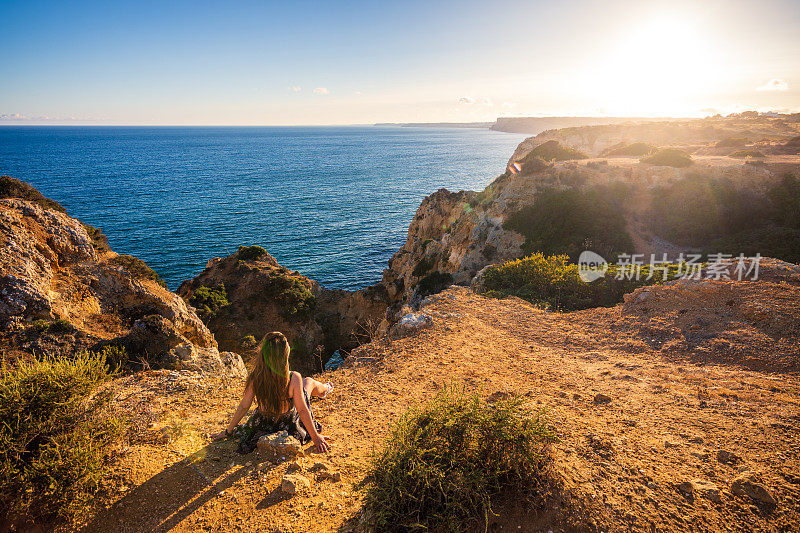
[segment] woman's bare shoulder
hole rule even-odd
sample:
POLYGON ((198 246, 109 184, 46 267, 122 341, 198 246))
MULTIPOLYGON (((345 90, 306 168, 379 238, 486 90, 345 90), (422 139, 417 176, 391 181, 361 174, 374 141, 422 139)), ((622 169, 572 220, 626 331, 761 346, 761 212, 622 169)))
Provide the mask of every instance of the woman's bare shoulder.
POLYGON ((299 372, 291 371, 289 375, 289 396, 291 399, 294 395, 295 390, 299 390, 302 389, 302 376, 299 372))

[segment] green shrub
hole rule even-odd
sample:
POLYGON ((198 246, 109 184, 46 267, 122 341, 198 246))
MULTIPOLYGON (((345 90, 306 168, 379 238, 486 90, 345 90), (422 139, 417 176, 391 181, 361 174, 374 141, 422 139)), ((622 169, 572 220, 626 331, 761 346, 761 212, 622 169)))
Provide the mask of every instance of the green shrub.
POLYGON ((703 247, 713 240, 724 236, 751 229, 768 222, 775 211, 767 197, 737 187, 731 180, 711 178, 700 174, 691 174, 685 178, 653 191, 651 207, 652 227, 656 234, 682 246, 703 247))
POLYGON ((682 150, 670 148, 666 148, 640 160, 643 163, 658 166, 667 166, 679 168, 687 167, 693 164, 693 162, 690 156, 682 150))
POLYGON ((252 335, 246 335, 243 339, 241 345, 243 349, 248 351, 255 349, 258 344, 258 340, 252 335))
POLYGON ((5 515, 1 519, 21 523, 35 521, 39 523, 59 519, 71 520, 84 512, 103 474, 103 456, 120 433, 120 422, 108 415, 106 409, 111 397, 111 389, 97 387, 110 379, 103 355, 85 354, 71 359, 49 359, 21 362, 15 367, 3 366, 0 378, 0 469, 0 508, 5 515))
POLYGON ((579 159, 587 159, 589 156, 580 151, 570 147, 562 146, 557 140, 550 140, 539 145, 533 149, 519 162, 525 171, 527 166, 534 164, 537 158, 546 161, 559 161, 579 159))
POLYGON ((634 143, 610 149, 607 153, 608 156, 627 156, 640 157, 652 154, 657 151, 657 147, 643 142, 636 142, 634 143))
POLYGON ((256 245, 251 246, 240 246, 238 252, 237 251, 239 260, 244 261, 254 260, 258 259, 268 253, 263 247, 256 245))
POLYGON ((66 212, 65 208, 57 202, 46 197, 28 183, 4 175, 0 177, 0 198, 17 198, 33 202, 44 208, 64 213, 66 212))
POLYGON ((435 262, 435 258, 423 257, 414 267, 412 271, 412 275, 417 277, 421 277, 425 275, 430 271, 433 266, 435 262))
POLYGON ((528 254, 540 251, 547 255, 567 253, 574 261, 583 250, 591 249, 608 258, 615 258, 617 253, 630 252, 633 248, 632 241, 626 229, 624 202, 628 193, 625 186, 613 187, 596 187, 585 191, 575 188, 563 190, 544 190, 536 198, 533 204, 522 207, 505 221, 504 227, 522 234, 525 238, 523 253, 528 254))
POLYGON ((59 319, 51 322, 40 319, 35 321, 31 324, 30 329, 38 333, 50 333, 54 334, 71 333, 75 333, 78 329, 68 321, 63 319, 59 319))
POLYGON ((99 252, 105 252, 110 250, 107 236, 99 229, 84 223, 81 223, 86 231, 92 242, 93 247, 99 252))
POLYGON ((273 300, 283 308, 282 316, 288 320, 308 318, 312 316, 316 305, 316 298, 307 284, 303 282, 303 278, 286 275, 272 270, 267 276, 265 285, 262 291, 253 297, 273 300))
MULTIPOLYGON (((484 271, 484 294, 490 297, 503 298, 509 296, 515 296, 545 308, 560 311, 571 311, 588 308, 613 306, 622 301, 624 295, 642 286, 662 282, 664 278, 662 271, 654 271, 651 280, 646 279, 650 274, 649 265, 642 267, 639 279, 616 279, 619 268, 615 265, 610 265, 604 277, 588 283, 580 279, 578 265, 569 262, 569 257, 565 255, 551 256, 547 257, 539 252, 528 257, 493 266, 484 271)), ((673 265, 668 273, 667 279, 676 277, 677 265, 673 265)))
POLYGON ((800 229, 775 226, 764 226, 724 236, 714 240, 704 247, 704 253, 724 253, 736 256, 740 254, 750 257, 760 254, 764 257, 771 257, 795 263, 800 263, 800 229))
POLYGON ((483 521, 486 527, 493 497, 498 495, 535 497, 541 503, 551 489, 548 469, 550 462, 548 446, 555 440, 541 412, 533 413, 526 409, 521 398, 500 401, 494 404, 482 402, 478 396, 448 386, 426 405, 411 407, 394 426, 383 450, 372 457, 370 481, 365 497, 366 516, 374 531, 462 531, 483 521))
POLYGON ((717 147, 725 147, 730 148, 741 147, 746 145, 748 141, 745 137, 727 137, 715 143, 717 147))
POLYGON ((453 278, 451 274, 438 271, 434 271, 421 279, 417 287, 417 293, 422 297, 440 292, 452 284, 453 278))
POLYGON ((789 174, 785 174, 781 182, 769 189, 766 194, 773 208, 773 220, 778 225, 796 229, 800 229, 800 181, 796 176, 789 174))
POLYGON ((230 304, 227 298, 226 290, 223 283, 217 287, 213 288, 202 286, 195 290, 191 297, 189 298, 189 302, 197 311, 198 316, 206 323, 215 317, 220 310, 230 304))
POLYGON ((758 158, 762 158, 767 157, 763 153, 757 150, 753 149, 747 149, 743 150, 738 150, 731 153, 728 157, 741 158, 751 157, 758 158))
POLYGON ((134 256, 121 254, 110 259, 109 262, 110 264, 124 268, 132 277, 148 279, 154 281, 162 287, 167 288, 166 284, 160 276, 142 260, 134 256))

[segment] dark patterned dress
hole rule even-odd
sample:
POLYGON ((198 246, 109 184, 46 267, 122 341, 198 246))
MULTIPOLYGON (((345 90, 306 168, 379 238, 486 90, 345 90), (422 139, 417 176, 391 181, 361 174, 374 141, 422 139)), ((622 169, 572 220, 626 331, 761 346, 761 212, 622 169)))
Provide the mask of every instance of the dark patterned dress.
MULTIPOLYGON (((312 439, 302 422, 296 409, 293 404, 291 409, 278 417, 265 416, 258 408, 248 419, 244 424, 240 424, 233 433, 240 439, 237 452, 241 454, 251 453, 257 446, 257 442, 262 436, 283 431, 296 438, 304 445, 312 439)), ((312 420, 318 433, 322 433, 322 425, 315 420, 307 391, 303 388, 303 394, 304 400, 309 409, 312 420)))

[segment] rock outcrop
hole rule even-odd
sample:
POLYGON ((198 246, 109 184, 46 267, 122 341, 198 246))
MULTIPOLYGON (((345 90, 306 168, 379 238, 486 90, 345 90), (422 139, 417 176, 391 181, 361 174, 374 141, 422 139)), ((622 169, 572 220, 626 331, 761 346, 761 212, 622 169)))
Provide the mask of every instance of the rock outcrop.
POLYGON ((245 247, 225 258, 215 258, 209 261, 205 270, 194 278, 181 284, 178 293, 195 307, 224 350, 247 352, 268 332, 276 330, 285 333, 292 346, 292 367, 305 373, 321 372, 323 363, 337 350, 350 350, 371 334, 384 318, 387 305, 387 297, 381 285, 358 291, 329 290, 307 277, 283 267, 260 246, 245 247))
POLYGON ((775 119, 721 119, 593 126, 548 131, 520 143, 506 169, 481 192, 439 190, 424 199, 409 226, 407 241, 391 259, 382 279, 392 304, 394 321, 401 317, 403 304, 417 305, 422 298, 451 284, 468 285, 485 266, 518 258, 538 250, 550 254, 589 250, 613 257, 615 252, 677 256, 681 252, 696 252, 712 246, 707 252, 759 253, 795 261, 800 255, 793 243, 800 245, 800 230, 789 211, 775 204, 772 199, 791 195, 791 183, 776 193, 787 173, 796 172, 800 162, 776 155, 756 163, 714 154, 732 137, 782 144, 797 131, 779 128, 775 119), (544 143, 556 143, 596 154, 612 146, 644 140, 658 146, 674 145, 692 154, 693 165, 683 168, 645 164, 636 157, 551 161, 531 156, 532 150, 544 143), (678 219, 699 220, 710 213, 718 219, 702 221, 708 232, 688 230, 678 219), (617 240, 616 247, 602 241, 602 231, 617 240), (544 194, 551 199, 549 207, 540 208, 537 204, 544 194), (761 209, 748 216, 746 210, 761 209), (619 250, 619 242, 625 243, 625 250, 619 250))
POLYGON ((98 231, 67 215, 58 204, 46 199, 19 181, 17 186, 28 193, 26 198, 0 198, 0 346, 7 357, 24 357, 31 355, 68 356, 83 350, 99 351, 108 346, 125 348, 125 356, 119 348, 112 353, 125 360, 114 361, 136 369, 145 366, 241 373, 241 360, 234 354, 220 355, 213 335, 181 298, 166 289, 156 274, 141 261, 129 256, 121 256, 109 250, 98 231))

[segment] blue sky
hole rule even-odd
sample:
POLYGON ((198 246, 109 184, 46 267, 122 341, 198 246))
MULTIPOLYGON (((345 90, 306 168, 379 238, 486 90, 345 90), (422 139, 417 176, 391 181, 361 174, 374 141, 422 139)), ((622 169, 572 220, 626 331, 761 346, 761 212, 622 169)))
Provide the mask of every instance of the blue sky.
POLYGON ((16 123, 220 124, 339 124, 380 122, 492 120, 501 115, 563 114, 592 115, 700 115, 714 111, 729 112, 747 108, 800 110, 800 2, 786 0, 681 2, 585 1, 544 2, 503 0, 490 2, 56 2, 0 2, 0 121, 16 123))

